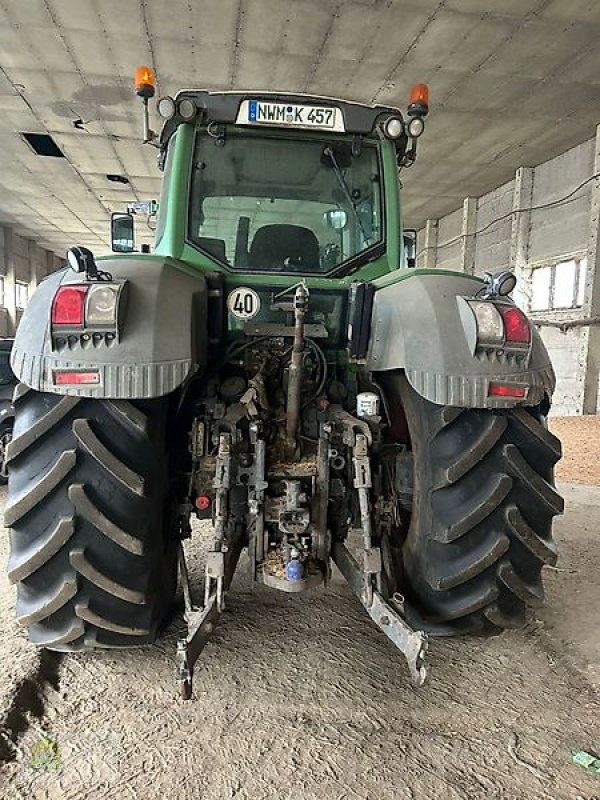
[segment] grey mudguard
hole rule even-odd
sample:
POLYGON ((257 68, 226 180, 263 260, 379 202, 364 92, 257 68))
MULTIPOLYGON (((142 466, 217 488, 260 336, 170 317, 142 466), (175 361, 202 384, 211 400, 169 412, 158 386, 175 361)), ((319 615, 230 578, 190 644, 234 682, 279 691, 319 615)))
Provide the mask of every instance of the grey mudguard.
POLYGON ((409 382, 420 395, 437 404, 464 407, 497 408, 538 404, 545 394, 552 395, 555 385, 555 378, 548 354, 538 332, 533 328, 531 346, 527 354, 513 353, 472 352, 460 311, 460 297, 472 298, 484 284, 458 274, 414 274, 407 278, 376 290, 374 301, 367 367, 374 372, 403 369, 409 382), (527 396, 522 400, 488 396, 490 382, 512 384, 527 387, 527 396))
POLYGON ((24 313, 17 332, 11 356, 11 366, 19 380, 35 390, 69 395, 119 399, 157 397, 174 391, 196 367, 205 363, 207 288, 205 279, 178 267, 177 262, 152 256, 132 257, 99 260, 99 268, 111 273, 115 281, 127 280, 126 306, 120 322, 118 339, 107 345, 104 340, 95 344, 92 339, 84 343, 79 336, 60 352, 53 350, 50 329, 50 317, 53 298, 60 285, 87 283, 83 277, 69 269, 55 273, 43 281, 33 295, 24 313), (54 386, 53 371, 59 369, 81 369, 94 368, 100 371, 99 385, 54 386))

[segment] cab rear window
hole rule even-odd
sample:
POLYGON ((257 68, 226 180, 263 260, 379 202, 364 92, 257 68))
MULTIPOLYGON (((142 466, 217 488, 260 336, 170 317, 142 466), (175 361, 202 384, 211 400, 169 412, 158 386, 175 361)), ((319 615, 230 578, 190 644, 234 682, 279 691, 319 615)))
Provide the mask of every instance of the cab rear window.
POLYGON ((222 146, 217 147, 210 137, 198 136, 191 187, 189 237, 193 244, 218 261, 235 270, 313 274, 325 274, 370 251, 383 240, 381 185, 377 146, 367 143, 353 150, 351 143, 331 138, 301 140, 290 138, 235 135, 226 136, 222 146))

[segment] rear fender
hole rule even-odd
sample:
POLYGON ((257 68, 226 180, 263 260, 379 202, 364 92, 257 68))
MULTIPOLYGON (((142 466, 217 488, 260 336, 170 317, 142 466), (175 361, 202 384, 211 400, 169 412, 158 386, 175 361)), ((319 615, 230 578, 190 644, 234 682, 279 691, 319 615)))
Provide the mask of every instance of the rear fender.
POLYGON ((19 325, 11 355, 11 366, 19 380, 38 391, 89 397, 119 399, 156 397, 168 394, 181 385, 187 376, 206 361, 207 285, 203 275, 195 275, 180 267, 177 262, 152 256, 134 257, 99 260, 100 268, 111 273, 115 280, 127 280, 126 303, 119 324, 119 336, 108 345, 104 340, 95 344, 78 336, 60 351, 53 348, 50 326, 50 317, 53 298, 60 286, 86 283, 82 276, 68 269, 52 274, 41 283, 31 298, 19 325), (54 386, 53 372, 58 369, 99 369, 100 383, 96 385, 54 386))
POLYGON ((555 387, 555 377, 547 351, 536 329, 532 327, 532 343, 527 353, 501 352, 472 353, 461 317, 459 297, 474 297, 483 284, 479 281, 459 274, 415 274, 410 277, 378 289, 375 294, 367 364, 372 373, 403 369, 412 387, 426 399, 436 404, 463 407, 500 408, 522 405, 538 405, 545 395, 551 396, 555 387), (524 400, 487 396, 491 382, 528 387, 524 400))

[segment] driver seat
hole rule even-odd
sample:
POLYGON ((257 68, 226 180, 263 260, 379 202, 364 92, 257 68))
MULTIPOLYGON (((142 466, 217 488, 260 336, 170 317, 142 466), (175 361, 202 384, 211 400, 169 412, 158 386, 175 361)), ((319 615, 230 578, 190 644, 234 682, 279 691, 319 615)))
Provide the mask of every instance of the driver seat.
POLYGON ((292 271, 314 271, 320 268, 320 255, 318 239, 312 230, 305 227, 289 224, 269 224, 258 229, 253 238, 249 251, 249 267, 262 268, 288 269, 292 271))

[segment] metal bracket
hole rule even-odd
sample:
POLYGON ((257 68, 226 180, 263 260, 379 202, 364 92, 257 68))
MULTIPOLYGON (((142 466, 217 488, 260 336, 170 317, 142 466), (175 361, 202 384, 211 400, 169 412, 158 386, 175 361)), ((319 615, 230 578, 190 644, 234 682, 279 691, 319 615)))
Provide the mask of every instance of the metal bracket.
POLYGON ((254 448, 254 469, 249 484, 248 503, 250 515, 249 559, 249 564, 251 579, 255 582, 257 564, 262 563, 268 548, 268 534, 265 530, 264 519, 264 504, 265 492, 269 483, 265 480, 266 462, 266 444, 262 434, 262 428, 255 420, 249 425, 250 441, 254 448))
POLYGON ((227 549, 221 552, 210 552, 206 571, 215 569, 223 573, 217 577, 221 582, 222 592, 220 601, 218 589, 219 583, 210 594, 202 609, 193 605, 187 567, 181 542, 178 548, 179 573, 182 582, 185 606, 184 618, 187 624, 187 635, 177 640, 176 663, 176 673, 180 694, 183 699, 190 699, 192 691, 193 668, 202 650, 208 641, 221 615, 224 605, 223 599, 225 591, 229 588, 243 547, 242 538, 238 537, 227 549))
POLYGON ((392 601, 393 605, 385 600, 380 593, 372 588, 370 592, 365 591, 371 580, 370 576, 365 574, 346 547, 342 542, 335 542, 333 549, 333 559, 354 592, 358 597, 371 618, 384 633, 403 654, 407 662, 413 684, 421 687, 427 679, 427 671, 424 661, 428 645, 428 636, 422 631, 416 631, 411 628, 401 615, 403 608, 403 597, 395 595, 392 601))
POLYGON ((382 568, 382 557, 380 548, 376 547, 371 547, 363 550, 363 573, 371 575, 369 574, 375 575, 381 572, 382 568))
POLYGON ((226 543, 222 543, 219 550, 208 551, 205 572, 205 600, 204 605, 207 606, 210 599, 213 582, 216 586, 216 600, 218 609, 220 612, 224 610, 224 588, 223 581, 225 573, 225 555, 228 548, 226 543))

